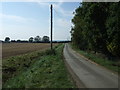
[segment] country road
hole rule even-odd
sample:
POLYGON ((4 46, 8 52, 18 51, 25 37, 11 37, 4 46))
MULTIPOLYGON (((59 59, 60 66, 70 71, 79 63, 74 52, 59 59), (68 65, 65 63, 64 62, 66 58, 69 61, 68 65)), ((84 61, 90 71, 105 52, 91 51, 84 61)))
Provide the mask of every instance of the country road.
POLYGON ((64 51, 63 50, 65 61, 65 62, 69 71, 72 75, 72 76, 74 79, 76 83, 79 88, 118 88, 119 84, 118 86, 118 75, 113 73, 110 71, 106 69, 101 66, 94 63, 90 61, 85 59, 82 57, 77 53, 73 50, 71 48, 69 44, 65 44, 64 51))

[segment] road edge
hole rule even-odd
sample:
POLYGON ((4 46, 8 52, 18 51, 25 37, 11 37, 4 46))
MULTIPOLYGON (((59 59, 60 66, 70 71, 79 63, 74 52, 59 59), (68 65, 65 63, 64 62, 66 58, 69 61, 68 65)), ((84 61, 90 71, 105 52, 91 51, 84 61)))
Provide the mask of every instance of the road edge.
POLYGON ((88 58, 81 54, 77 51, 72 48, 71 45, 69 45, 74 52, 79 56, 86 60, 87 61, 93 64, 97 65, 102 68, 105 69, 113 74, 120 76, 118 73, 119 72, 116 72, 105 67, 99 64, 88 58))
MULTIPOLYGON (((78 77, 74 72, 70 66, 67 62, 66 63, 65 57, 63 52, 63 60, 66 68, 72 79, 74 83, 77 87, 78 88, 86 88, 86 87, 78 77)), ((63 51, 64 53, 65 43, 64 45, 63 51)))

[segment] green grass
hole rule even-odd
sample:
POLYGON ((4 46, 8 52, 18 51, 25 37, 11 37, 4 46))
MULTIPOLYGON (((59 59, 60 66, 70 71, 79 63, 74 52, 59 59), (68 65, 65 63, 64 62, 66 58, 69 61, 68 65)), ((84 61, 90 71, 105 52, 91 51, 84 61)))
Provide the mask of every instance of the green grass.
POLYGON ((10 58, 11 59, 4 60, 5 62, 3 66, 4 66, 3 72, 3 79, 5 80, 3 84, 3 88, 75 88, 75 86, 71 80, 69 74, 68 74, 66 69, 64 65, 63 58, 62 50, 63 50, 64 45, 62 44, 55 47, 54 51, 48 50, 44 52, 36 52, 29 54, 24 55, 10 58), (9 68, 14 68, 12 73, 9 69, 7 73, 6 74, 4 69, 8 69, 9 68), (25 67, 24 68, 24 64, 26 64, 25 66, 27 65, 29 66, 25 67), (19 66, 17 65, 20 64, 19 66))
POLYGON ((119 68, 120 64, 120 61, 109 60, 105 58, 103 58, 92 53, 85 51, 81 51, 83 50, 78 49, 73 45, 71 43, 72 48, 79 53, 89 59, 101 65, 102 66, 106 67, 108 69, 112 70, 112 71, 120 73, 120 66, 119 68))

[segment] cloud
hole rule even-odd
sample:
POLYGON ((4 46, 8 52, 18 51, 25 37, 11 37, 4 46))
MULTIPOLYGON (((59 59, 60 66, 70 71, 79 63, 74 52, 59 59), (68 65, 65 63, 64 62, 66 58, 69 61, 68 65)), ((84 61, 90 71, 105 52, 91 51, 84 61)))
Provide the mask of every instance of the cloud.
POLYGON ((41 2, 38 1, 37 3, 41 6, 49 6, 49 3, 41 2))
POLYGON ((55 25, 54 26, 63 28, 67 28, 71 26, 71 25, 70 21, 66 20, 67 19, 57 18, 54 23, 55 25))
POLYGON ((31 18, 26 18, 19 16, 13 15, 9 15, 1 13, 0 14, 0 19, 5 20, 6 19, 7 20, 11 20, 16 22, 23 23, 32 22, 36 20, 31 18))
POLYGON ((62 7, 63 2, 51 3, 52 2, 46 3, 36 2, 42 7, 50 7, 51 4, 53 4, 53 10, 54 14, 60 14, 56 16, 60 16, 53 19, 54 21, 54 27, 57 28, 59 27, 60 28, 70 29, 72 25, 71 21, 68 21, 70 20, 66 18, 68 17, 72 17, 73 16, 72 12, 73 14, 73 10, 69 11, 64 10, 62 7))
POLYGON ((36 3, 40 5, 40 7, 44 7, 42 8, 46 7, 50 7, 51 4, 53 4, 53 11, 55 12, 59 12, 57 13, 60 14, 64 17, 66 17, 71 16, 69 17, 73 16, 72 12, 73 14, 73 10, 69 11, 64 10, 61 6, 63 4, 62 0, 60 1, 62 2, 55 2, 57 3, 53 2, 55 3, 51 2, 45 2, 37 1, 36 3), (56 11, 54 11, 54 10, 55 10, 56 11))
POLYGON ((65 17, 72 16, 72 14, 73 10, 69 11, 64 10, 61 6, 63 3, 63 2, 58 3, 60 4, 54 4, 54 7, 56 11, 60 13, 65 17))

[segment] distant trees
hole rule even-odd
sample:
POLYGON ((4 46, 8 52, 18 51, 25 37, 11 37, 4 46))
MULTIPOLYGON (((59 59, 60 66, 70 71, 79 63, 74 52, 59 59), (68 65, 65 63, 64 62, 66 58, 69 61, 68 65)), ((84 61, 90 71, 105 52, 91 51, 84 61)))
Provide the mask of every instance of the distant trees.
POLYGON ((29 38, 29 42, 49 42, 49 37, 47 36, 43 36, 43 38, 39 37, 41 36, 36 36, 35 38, 31 37, 29 38))
POLYGON ((20 38, 19 40, 18 38, 17 42, 21 42, 20 38))
POLYGON ((5 42, 10 42, 10 38, 8 37, 6 37, 5 40, 5 42))
POLYGON ((34 39, 34 42, 40 42, 41 41, 41 37, 40 36, 36 36, 34 39))
POLYGON ((42 41, 45 42, 49 42, 49 37, 47 36, 43 36, 42 41))
POLYGON ((30 37, 29 40, 29 42, 33 42, 34 38, 32 37, 30 37))
POLYGON ((72 21, 74 25, 71 30, 72 40, 73 44, 77 46, 79 48, 83 50, 91 50, 104 53, 104 54, 111 55, 120 56, 120 38, 119 40, 120 32, 120 28, 119 30, 118 25, 120 21, 120 10, 119 3, 92 3, 82 2, 79 7, 75 10, 74 15, 75 15, 72 21))
POLYGON ((11 40, 11 42, 17 42, 15 40, 11 40))
POLYGON ((37 43, 42 42, 40 43, 45 42, 49 42, 49 37, 47 36, 43 36, 43 38, 39 37, 41 36, 35 36, 37 37, 32 38, 34 37, 31 37, 27 40, 19 40, 21 39, 16 40, 12 40, 10 41, 10 38, 8 37, 5 38, 5 41, 2 42, 17 42, 24 43, 30 42, 31 44, 32 42, 35 43, 33 42, 37 43))

